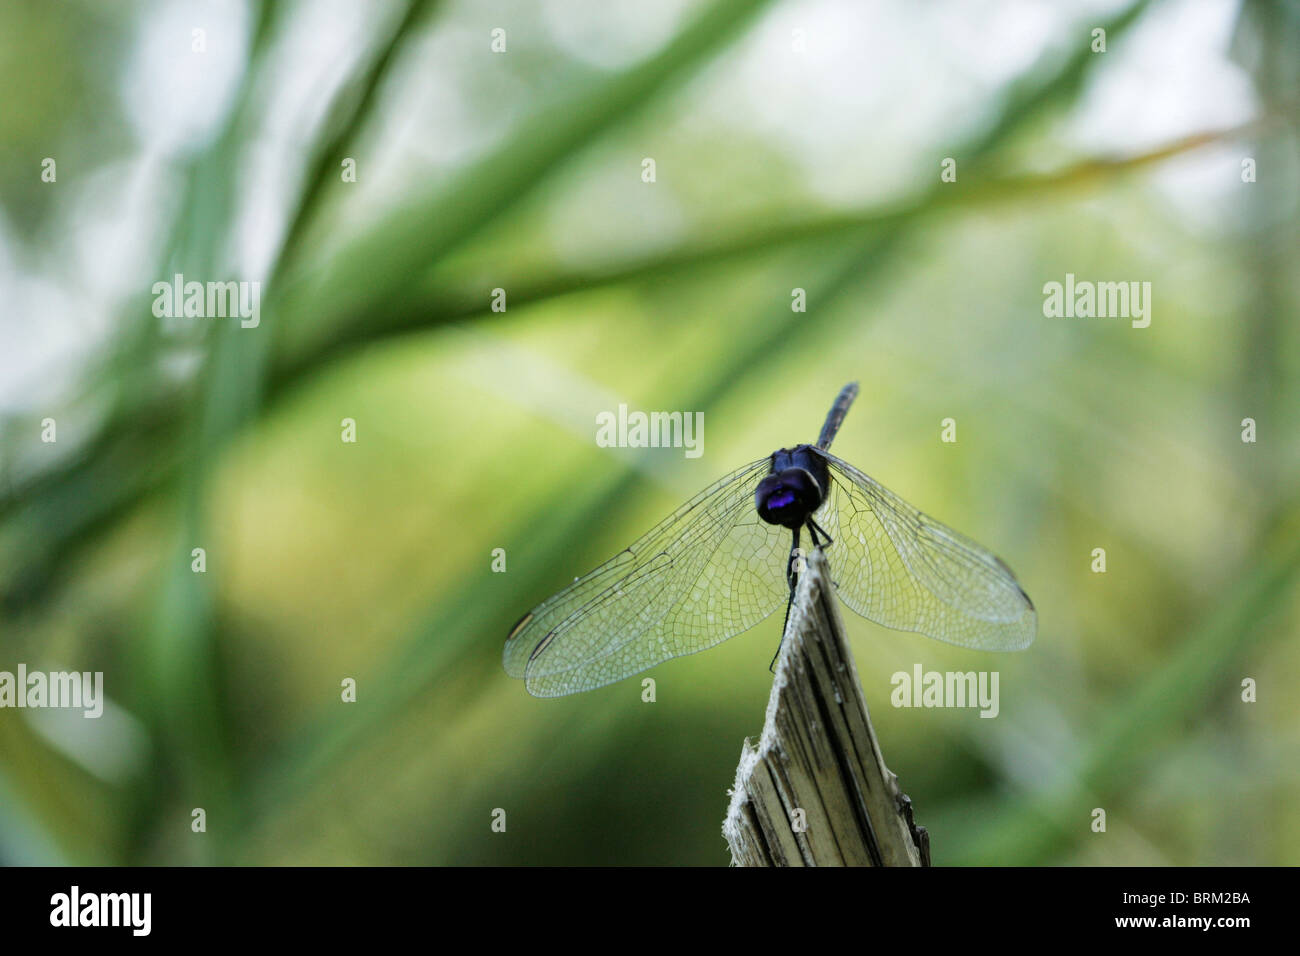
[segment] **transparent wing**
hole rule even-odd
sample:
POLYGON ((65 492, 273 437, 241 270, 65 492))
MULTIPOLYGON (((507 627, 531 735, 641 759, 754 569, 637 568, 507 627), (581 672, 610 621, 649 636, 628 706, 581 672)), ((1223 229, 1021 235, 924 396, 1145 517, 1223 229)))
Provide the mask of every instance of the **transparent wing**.
POLYGON ((537 696, 560 696, 606 685, 675 657, 698 652, 746 630, 784 606, 788 593, 785 574, 791 532, 760 521, 754 503, 755 487, 770 469, 770 456, 746 465, 704 490, 628 548, 537 607, 520 621, 507 639, 503 657, 508 674, 525 678, 528 691, 537 696))
POLYGON ((835 540, 827 552, 840 599, 860 615, 888 627, 921 633, 959 646, 983 650, 1021 650, 1032 643, 1036 630, 1036 610, 1006 564, 981 546, 916 509, 854 467, 821 449, 817 450, 828 460, 832 489, 815 518, 835 540))

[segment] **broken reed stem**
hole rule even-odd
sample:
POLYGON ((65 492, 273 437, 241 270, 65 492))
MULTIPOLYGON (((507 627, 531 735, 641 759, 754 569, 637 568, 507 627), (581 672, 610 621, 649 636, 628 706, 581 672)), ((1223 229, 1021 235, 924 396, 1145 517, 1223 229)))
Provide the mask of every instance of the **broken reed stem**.
POLYGON ((913 823, 910 799, 900 791, 896 776, 886 767, 872 726, 844 629, 825 556, 816 548, 806 559, 783 640, 763 729, 757 745, 745 739, 723 831, 736 866, 929 866, 929 844, 927 831, 913 823))

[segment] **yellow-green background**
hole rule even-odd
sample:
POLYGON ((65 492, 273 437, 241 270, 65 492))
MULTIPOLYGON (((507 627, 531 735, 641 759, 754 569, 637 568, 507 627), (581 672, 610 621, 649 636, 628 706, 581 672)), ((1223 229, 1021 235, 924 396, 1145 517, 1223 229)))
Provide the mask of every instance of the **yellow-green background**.
POLYGON ((921 508, 990 546, 1012 565, 1040 610, 1039 640, 1022 655, 981 655, 850 619, 854 650, 883 748, 943 864, 1296 864, 1299 592, 1296 98, 1300 19, 1295 3, 986 4, 690 2, 547 3, 6 4, 0 14, 0 286, 4 389, 0 404, 0 668, 103 670, 111 708, 102 720, 0 710, 0 862, 11 863, 725 864, 720 825, 742 740, 761 728, 779 617, 707 653, 656 667, 657 703, 642 704, 637 679, 564 700, 535 700, 500 670, 500 648, 512 621, 724 473, 779 446, 810 440, 844 381, 863 385, 834 450, 921 508), (179 271, 192 279, 261 279, 262 326, 154 320, 149 287, 179 271), (596 447, 595 414, 618 406, 705 412, 704 455, 596 447), (1001 715, 889 707, 890 674, 924 668, 1001 672, 1001 715), (1042 285, 1065 277, 1152 283, 1152 321, 1044 318, 1042 285), (190 573, 190 549, 207 549, 207 574, 190 573), (360 182, 340 182, 342 158, 356 158, 360 182), (58 183, 39 181, 45 156, 58 159, 58 183), (939 183, 942 158, 957 159, 958 181, 939 183), (39 442, 44 417, 57 419, 58 443, 39 442), (340 442, 341 419, 357 420, 358 443, 340 442), (357 679, 357 703, 339 701, 344 677, 357 679), (193 807, 207 810, 207 833, 190 832, 193 807), (1257 182, 1241 182, 1241 158, 1257 160, 1257 182), (1258 422, 1258 443, 1240 441, 1244 417, 1258 422), (957 420, 957 444, 938 440, 946 417, 957 420), (1093 808, 1107 809, 1107 833, 1090 831, 1093 808), (657 160, 657 183, 641 182, 642 158, 657 160), (1240 701, 1245 677, 1258 681, 1258 703, 1240 701), (207 52, 191 51, 191 27, 206 29, 207 52), (492 549, 506 549, 507 573, 491 573, 492 549), (495 287, 507 290, 507 312, 488 310, 495 287), (793 288, 807 290, 808 312, 791 312, 793 288), (1107 52, 1090 50, 1093 28, 1107 29, 1107 52), (507 832, 490 831, 493 808, 507 810, 507 832), (507 53, 490 52, 495 27, 506 29, 507 53))

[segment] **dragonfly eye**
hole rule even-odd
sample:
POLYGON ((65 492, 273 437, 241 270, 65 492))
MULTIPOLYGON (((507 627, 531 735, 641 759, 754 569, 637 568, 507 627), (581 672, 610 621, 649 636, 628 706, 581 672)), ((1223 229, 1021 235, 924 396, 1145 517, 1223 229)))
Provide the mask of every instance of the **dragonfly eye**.
POLYGON ((768 510, 778 510, 783 509, 794 503, 795 497, 793 490, 783 487, 774 492, 768 498, 766 504, 768 510))
POLYGON ((756 506, 760 517, 767 523, 793 528, 800 527, 804 522, 821 504, 821 492, 812 476, 803 468, 791 468, 769 475, 760 482, 755 493, 756 506))

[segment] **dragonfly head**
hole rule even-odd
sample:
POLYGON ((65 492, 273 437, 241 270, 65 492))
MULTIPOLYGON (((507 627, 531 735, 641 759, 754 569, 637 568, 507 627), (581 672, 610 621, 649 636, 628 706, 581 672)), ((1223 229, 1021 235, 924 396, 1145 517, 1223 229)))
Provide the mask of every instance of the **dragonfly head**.
POLYGON ((772 472, 759 483, 755 493, 755 502, 759 515, 765 522, 793 529, 799 528, 822 505, 825 483, 825 466, 821 459, 810 453, 805 445, 792 450, 783 450, 773 454, 772 472))

